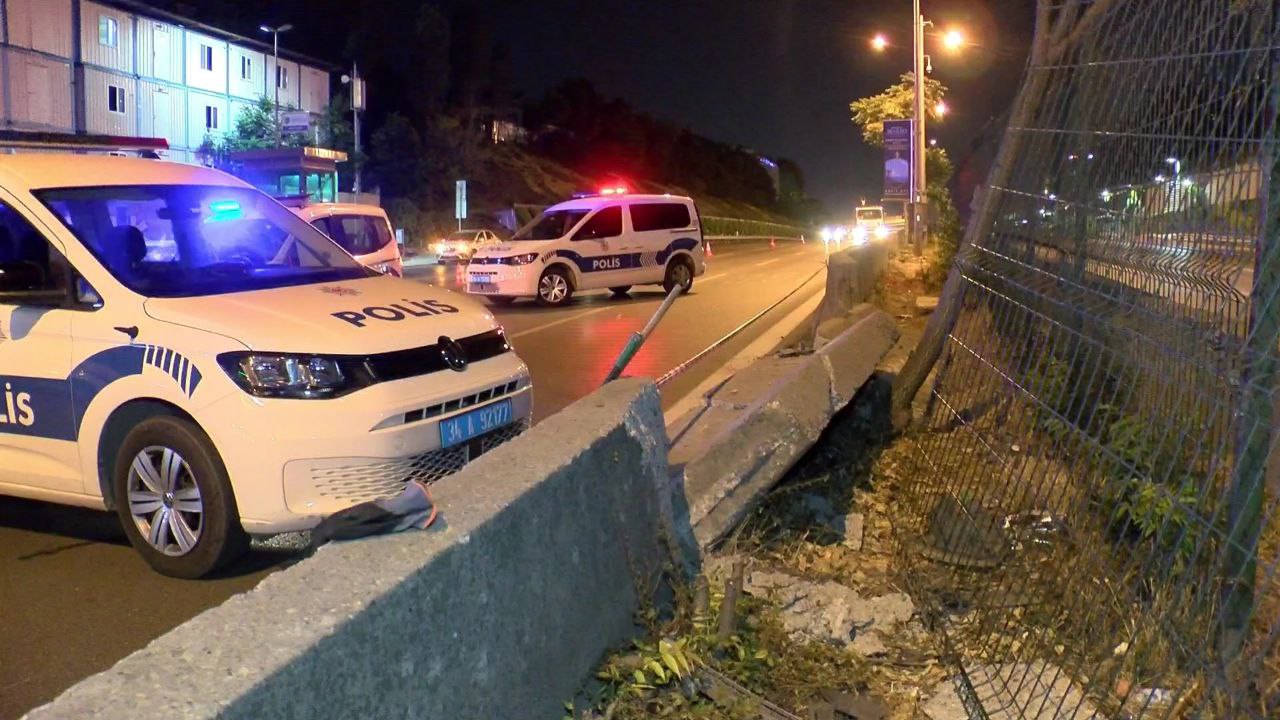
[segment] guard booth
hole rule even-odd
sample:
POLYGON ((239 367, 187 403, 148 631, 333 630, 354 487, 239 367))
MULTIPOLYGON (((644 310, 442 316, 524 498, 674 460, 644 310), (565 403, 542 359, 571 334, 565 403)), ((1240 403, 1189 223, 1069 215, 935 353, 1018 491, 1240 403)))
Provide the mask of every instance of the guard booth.
POLYGON ((311 202, 338 202, 338 183, 337 164, 348 159, 346 152, 316 147, 289 147, 285 148, 242 151, 230 153, 225 169, 246 182, 275 197, 293 197, 304 196, 311 202))

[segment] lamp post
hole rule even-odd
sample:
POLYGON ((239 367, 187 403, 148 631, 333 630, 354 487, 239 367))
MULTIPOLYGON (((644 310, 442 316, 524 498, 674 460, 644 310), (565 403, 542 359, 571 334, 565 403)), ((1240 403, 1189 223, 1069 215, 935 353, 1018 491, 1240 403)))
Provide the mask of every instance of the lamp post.
POLYGON ((353 163, 354 167, 353 190, 357 197, 361 191, 361 158, 360 113, 365 107, 365 89, 364 80, 360 78, 357 63, 353 62, 351 76, 343 75, 341 79, 343 83, 351 85, 351 104, 353 115, 353 163))
MULTIPOLYGON (((925 103, 925 78, 931 67, 924 45, 925 36, 924 27, 934 25, 931 21, 925 20, 920 10, 920 0, 913 0, 913 64, 914 86, 913 111, 913 151, 914 161, 910 219, 911 225, 909 229, 916 255, 922 254, 927 232, 926 120, 925 103)), ((942 35, 942 41, 945 48, 953 52, 965 46, 964 34, 959 29, 951 29, 942 35)), ((876 34, 872 40, 872 47, 877 51, 883 51, 890 45, 884 34, 876 34)), ((934 109, 940 117, 948 112, 948 106, 940 101, 934 109)))
POLYGON ((912 190, 911 235, 916 256, 922 255, 927 231, 926 208, 926 184, 925 139, 926 135, 925 96, 925 76, 924 29, 925 22, 920 10, 920 0, 913 0, 913 20, 914 100, 913 147, 916 165, 912 190))
POLYGON ((279 110, 279 93, 281 77, 281 70, 279 64, 279 46, 278 41, 279 35, 292 29, 292 25, 287 23, 277 26, 260 25, 260 31, 271 34, 273 38, 273 44, 274 82, 275 86, 274 97, 274 110, 273 114, 275 134, 275 147, 279 148, 281 144, 281 128, 279 110))

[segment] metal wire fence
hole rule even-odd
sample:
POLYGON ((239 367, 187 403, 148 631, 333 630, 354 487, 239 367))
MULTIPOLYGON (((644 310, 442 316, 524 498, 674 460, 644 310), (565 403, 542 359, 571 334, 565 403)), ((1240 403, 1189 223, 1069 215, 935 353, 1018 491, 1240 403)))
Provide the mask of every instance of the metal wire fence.
POLYGON ((1040 0, 1030 62, 990 179, 979 200, 952 278, 960 302, 932 388, 925 422, 913 434, 917 467, 905 487, 899 547, 909 584, 955 673, 957 691, 972 718, 1280 718, 1280 589, 1275 581, 1280 533, 1280 462, 1276 384, 1280 317, 1280 192, 1276 117, 1280 92, 1280 13, 1274 0, 1040 0))

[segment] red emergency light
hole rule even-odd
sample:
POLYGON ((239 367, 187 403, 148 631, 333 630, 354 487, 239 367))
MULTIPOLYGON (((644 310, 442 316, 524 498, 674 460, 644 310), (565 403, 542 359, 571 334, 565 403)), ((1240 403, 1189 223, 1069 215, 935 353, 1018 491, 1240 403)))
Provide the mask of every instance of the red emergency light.
POLYGON ((628 190, 627 186, 623 185, 612 185, 608 186, 600 187, 599 194, 602 195, 620 195, 627 194, 628 190))

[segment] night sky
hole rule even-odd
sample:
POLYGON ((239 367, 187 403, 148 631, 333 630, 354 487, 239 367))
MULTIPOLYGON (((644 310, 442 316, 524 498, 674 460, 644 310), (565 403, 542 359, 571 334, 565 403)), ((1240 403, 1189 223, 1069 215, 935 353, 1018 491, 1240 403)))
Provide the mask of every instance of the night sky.
MULTIPOLYGON (((847 107, 851 100, 880 91, 910 69, 911 0, 439 0, 445 7, 471 4, 481 9, 495 41, 511 47, 517 91, 532 99, 566 79, 585 76, 605 95, 620 97, 634 107, 717 140, 744 145, 765 154, 793 158, 805 173, 808 192, 822 200, 829 211, 846 213, 863 197, 874 203, 881 190, 879 152, 862 144, 847 107), (879 30, 899 45, 883 55, 872 51, 868 41, 879 30)), ((950 116, 929 130, 949 152, 961 178, 955 203, 964 212, 972 184, 981 180, 1021 76, 1032 33, 1034 0, 922 0, 923 13, 941 29, 963 27, 973 44, 957 56, 933 45, 933 75, 949 87, 950 116)), ((257 22, 293 23, 296 29, 281 40, 339 64, 347 60, 340 46, 351 21, 340 17, 342 11, 361 12, 353 0, 325 0, 326 11, 317 11, 318 0, 151 0, 256 36, 257 22)), ((411 21, 421 0, 384 0, 387 11, 411 21)))
MULTIPOLYGON (((533 0, 522 2, 490 0, 495 34, 513 47, 518 85, 534 96, 570 76, 583 75, 607 95, 618 95, 640 109, 688 126, 704 135, 797 160, 804 172, 809 191, 833 211, 847 211, 863 196, 873 203, 880 196, 879 153, 863 144, 849 118, 849 101, 881 90, 910 68, 911 0, 594 0, 533 0), (867 41, 878 29, 905 45, 882 55, 872 52, 867 41)), ((1033 26, 1033 0, 924 0, 922 12, 940 27, 963 26, 976 46, 955 57, 932 49, 934 76, 950 87, 951 115, 931 133, 960 166, 993 118, 998 121, 1010 103, 1022 72, 1033 26)))

